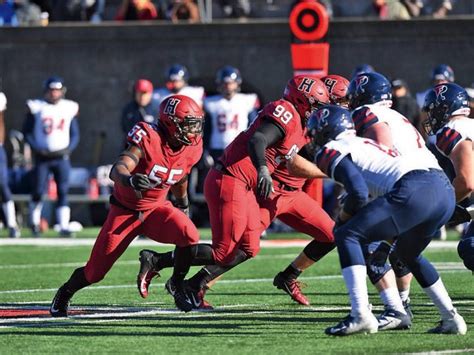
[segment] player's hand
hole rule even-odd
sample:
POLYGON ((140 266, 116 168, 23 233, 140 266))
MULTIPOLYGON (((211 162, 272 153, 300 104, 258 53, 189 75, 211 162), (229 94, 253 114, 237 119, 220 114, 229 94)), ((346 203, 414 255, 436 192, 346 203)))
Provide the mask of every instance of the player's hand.
POLYGON ((174 206, 179 209, 189 217, 190 215, 190 207, 189 200, 187 196, 185 196, 181 198, 175 198, 175 200, 173 203, 174 206))
POLYGON ((152 184, 149 179, 147 175, 137 173, 131 176, 130 175, 129 182, 130 186, 135 190, 139 191, 143 191, 153 188, 152 184))
POLYGON ((274 192, 273 183, 269 170, 267 166, 262 166, 258 168, 257 187, 257 193, 260 197, 267 198, 270 196, 271 192, 274 192))
POLYGON ((447 224, 448 227, 452 227, 463 223, 468 222, 471 220, 471 216, 467 209, 463 207, 460 205, 456 205, 455 208, 454 212, 447 224))

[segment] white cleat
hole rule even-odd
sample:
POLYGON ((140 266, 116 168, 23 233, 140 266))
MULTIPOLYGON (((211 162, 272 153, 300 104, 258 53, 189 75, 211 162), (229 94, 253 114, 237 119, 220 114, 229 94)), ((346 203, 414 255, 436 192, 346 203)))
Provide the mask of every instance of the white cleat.
POLYGON ((378 321, 378 331, 385 330, 396 330, 409 329, 411 326, 411 320, 409 316, 398 311, 391 309, 386 309, 381 315, 377 317, 378 321))
POLYGON ((441 320, 438 325, 438 326, 428 331, 429 333, 438 334, 452 334, 465 335, 467 331, 467 326, 462 316, 457 313, 456 308, 451 311, 452 315, 450 318, 441 320))
POLYGON ((376 333, 378 330, 378 323, 377 318, 370 312, 365 313, 354 317, 350 315, 334 326, 326 329, 325 332, 327 335, 342 336, 360 333, 376 333))

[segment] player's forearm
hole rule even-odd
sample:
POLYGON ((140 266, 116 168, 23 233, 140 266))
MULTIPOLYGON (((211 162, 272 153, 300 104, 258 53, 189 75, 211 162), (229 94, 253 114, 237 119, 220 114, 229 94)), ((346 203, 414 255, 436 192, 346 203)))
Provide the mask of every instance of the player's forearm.
POLYGON ((126 165, 120 162, 116 162, 113 166, 109 175, 110 179, 116 183, 120 184, 124 186, 130 186, 130 182, 131 174, 126 165))
POLYGON ((310 179, 313 178, 323 178, 327 177, 315 164, 307 160, 299 155, 295 155, 293 158, 287 161, 287 168, 291 175, 298 177, 310 179))
POLYGON ((267 142, 265 137, 261 132, 256 132, 249 140, 247 149, 252 162, 257 170, 260 166, 266 166, 265 150, 267 146, 267 142))
POLYGON ((176 200, 182 200, 187 199, 188 189, 188 181, 187 176, 177 183, 173 185, 170 189, 172 193, 176 200))
POLYGON ((469 180, 462 176, 456 177, 455 177, 452 183, 454 187, 456 199, 457 202, 459 202, 469 197, 470 197, 474 190, 474 182, 469 180))

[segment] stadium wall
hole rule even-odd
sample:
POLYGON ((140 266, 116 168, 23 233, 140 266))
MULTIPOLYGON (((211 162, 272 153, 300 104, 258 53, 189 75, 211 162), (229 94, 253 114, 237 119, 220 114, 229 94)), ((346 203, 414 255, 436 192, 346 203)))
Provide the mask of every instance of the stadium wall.
MULTIPOLYGON (((156 23, 138 23, 91 25, 87 24, 53 25, 46 27, 0 28, 0 75, 3 79, 1 88, 9 99, 6 121, 8 128, 20 129, 24 118, 26 98, 42 95, 42 81, 52 74, 64 76, 68 89, 68 97, 80 103, 81 143, 72 158, 75 166, 85 166, 98 162, 102 164, 111 162, 120 150, 123 143, 119 120, 121 109, 131 97, 131 83, 138 77, 150 78, 156 85, 162 85, 164 69, 175 61, 186 65, 190 71, 193 83, 204 85, 210 91, 214 90, 214 74, 221 65, 230 64, 240 68, 245 81, 244 90, 256 90, 266 102, 279 97, 286 82, 292 73, 289 46, 291 35, 286 21, 262 20, 243 22, 222 22, 194 25, 175 25, 156 23), (106 133, 104 148, 99 157, 93 150, 102 132, 106 133)), ((474 20, 462 17, 439 20, 385 21, 339 20, 332 23, 326 39, 331 45, 330 72, 349 76, 354 66, 361 63, 369 63, 388 76, 399 76, 406 79, 413 91, 423 90, 429 83, 429 74, 432 67, 440 63, 449 63, 453 68, 461 85, 469 85, 474 79, 474 20)))

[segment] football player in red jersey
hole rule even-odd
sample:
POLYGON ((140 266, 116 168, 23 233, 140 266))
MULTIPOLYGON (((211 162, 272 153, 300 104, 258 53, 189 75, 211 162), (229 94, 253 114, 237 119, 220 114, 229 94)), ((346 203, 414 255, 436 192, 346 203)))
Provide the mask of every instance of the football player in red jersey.
MULTIPOLYGON (((160 106, 160 118, 157 126, 141 122, 134 126, 127 136, 129 145, 116 161, 109 176, 115 183, 108 216, 98 236, 88 261, 85 266, 75 270, 68 281, 59 288, 51 304, 50 312, 53 317, 66 317, 70 300, 78 290, 104 279, 103 278, 137 235, 142 234, 158 242, 177 245, 174 254, 174 270, 172 278, 179 290, 194 257, 207 248, 209 252, 204 254, 209 256, 208 262, 212 262, 210 245, 198 245, 199 235, 195 226, 183 211, 188 208, 187 189, 187 177, 193 165, 198 162, 202 154, 202 141, 203 113, 200 107, 189 97, 181 95, 173 95, 164 100, 160 106), (170 189, 176 199, 175 206, 165 199, 170 189)), ((180 291, 175 297, 176 304, 181 302, 180 309, 187 310, 182 294, 180 291)))
POLYGON ((314 109, 330 100, 324 84, 318 79, 303 75, 294 77, 288 82, 282 99, 267 104, 250 127, 239 135, 225 150, 223 155, 206 177, 204 194, 208 203, 212 233, 212 246, 215 265, 209 265, 203 268, 189 280, 187 290, 190 297, 196 301, 195 307, 199 308, 202 297, 202 290, 208 282, 258 253, 261 234, 276 216, 276 211, 289 224, 315 237, 315 242, 322 250, 317 252, 322 255, 333 249, 332 221, 319 207, 314 215, 311 210, 316 203, 300 190, 305 181, 301 179, 295 180, 286 173, 285 161, 295 155, 307 142, 305 135, 305 122, 314 109), (302 206, 284 206, 285 203, 300 204, 302 206), (299 207, 307 207, 309 211, 304 211, 299 207), (315 214, 321 212, 320 218, 315 214), (303 220, 309 218, 308 223, 303 220), (316 226, 309 226, 314 222, 316 226))

